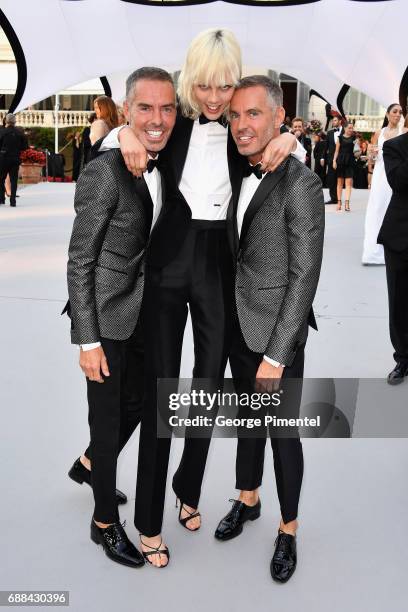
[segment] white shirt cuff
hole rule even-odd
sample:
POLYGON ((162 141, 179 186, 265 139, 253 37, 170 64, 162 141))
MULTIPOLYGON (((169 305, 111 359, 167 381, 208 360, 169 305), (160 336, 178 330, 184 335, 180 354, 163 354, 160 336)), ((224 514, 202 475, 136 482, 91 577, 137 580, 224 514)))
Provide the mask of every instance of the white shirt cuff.
POLYGON ((88 351, 97 348, 101 346, 101 342, 93 342, 95 343, 91 343, 83 344, 79 345, 79 348, 82 348, 83 351, 88 351))
POLYGON ((107 151, 111 149, 115 149, 120 148, 120 145, 118 137, 120 130, 128 126, 125 124, 113 129, 109 133, 104 139, 98 151, 107 151))
POLYGON ((296 150, 291 153, 294 157, 303 163, 305 163, 306 159, 306 151, 298 139, 297 141, 297 145, 296 150))
POLYGON ((280 364, 280 363, 270 358, 265 355, 264 355, 263 359, 272 365, 272 366, 277 367, 285 367, 284 364, 280 364))

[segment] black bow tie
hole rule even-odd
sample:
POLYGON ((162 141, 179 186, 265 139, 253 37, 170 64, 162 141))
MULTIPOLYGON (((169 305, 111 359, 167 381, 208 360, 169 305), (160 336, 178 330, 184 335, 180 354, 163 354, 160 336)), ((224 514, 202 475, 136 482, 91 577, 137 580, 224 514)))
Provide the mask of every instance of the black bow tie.
POLYGON ((157 157, 153 159, 149 159, 147 165, 147 172, 150 173, 152 172, 155 167, 158 167, 158 157, 157 157))
POLYGON ((336 132, 339 132, 340 130, 340 128, 334 128, 335 133, 336 132))
POLYGON ((261 165, 259 162, 258 164, 254 166, 248 163, 248 164, 245 170, 244 177, 248 177, 252 174, 254 174, 260 181, 263 177, 263 173, 264 174, 261 169, 261 165))
POLYGON ((203 125, 209 123, 213 123, 217 122, 224 127, 227 127, 227 124, 222 114, 218 119, 214 120, 210 120, 203 114, 202 113, 199 117, 199 121, 200 125, 203 125))

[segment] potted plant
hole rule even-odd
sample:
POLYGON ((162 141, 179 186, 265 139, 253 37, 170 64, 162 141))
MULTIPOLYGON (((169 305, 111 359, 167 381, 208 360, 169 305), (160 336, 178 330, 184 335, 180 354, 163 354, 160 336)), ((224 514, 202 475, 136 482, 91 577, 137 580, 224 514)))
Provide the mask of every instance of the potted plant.
POLYGON ((46 158, 44 152, 29 148, 29 149, 22 151, 20 155, 20 174, 23 183, 27 183, 34 184, 40 182, 42 175, 42 169, 46 162, 46 158))

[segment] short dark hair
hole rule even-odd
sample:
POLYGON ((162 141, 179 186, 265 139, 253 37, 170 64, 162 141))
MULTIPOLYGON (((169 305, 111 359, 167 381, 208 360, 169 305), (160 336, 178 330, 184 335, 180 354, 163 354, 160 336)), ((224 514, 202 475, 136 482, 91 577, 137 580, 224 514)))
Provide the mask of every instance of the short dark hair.
POLYGON ((292 125, 292 127, 295 122, 302 122, 303 127, 305 124, 304 119, 302 117, 296 116, 298 117, 293 118, 291 123, 292 125))
POLYGON ((129 75, 126 81, 126 97, 128 98, 136 83, 140 80, 162 81, 171 83, 174 86, 173 80, 170 74, 166 71, 160 68, 156 67, 143 67, 136 70, 129 75))
POLYGON ((281 87, 274 81, 270 78, 264 75, 254 75, 246 77, 241 78, 236 87, 237 90, 241 89, 245 89, 253 87, 260 86, 264 88, 273 104, 278 107, 283 105, 283 92, 281 87))

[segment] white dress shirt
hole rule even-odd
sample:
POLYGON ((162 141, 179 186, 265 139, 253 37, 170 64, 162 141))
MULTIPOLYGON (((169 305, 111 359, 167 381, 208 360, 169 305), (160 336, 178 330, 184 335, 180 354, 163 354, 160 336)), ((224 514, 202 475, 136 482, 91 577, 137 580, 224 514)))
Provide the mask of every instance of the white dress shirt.
POLYGON ((215 121, 211 121, 205 124, 200 124, 198 118, 194 122, 187 155, 180 183, 179 188, 191 210, 192 219, 217 220, 226 220, 227 210, 232 194, 228 165, 227 149, 228 129, 215 121))
MULTIPOLYGON (((162 207, 162 191, 161 176, 156 166, 150 173, 146 171, 143 175, 153 203, 153 212, 152 223, 150 232, 152 231, 153 227, 157 220, 162 207)), ((94 342, 80 345, 83 351, 91 350, 101 346, 101 342, 94 342)))
MULTIPOLYGON (((242 226, 245 213, 253 197, 261 182, 253 173, 251 175, 243 179, 237 209, 237 219, 238 235, 241 235, 242 226)), ((276 367, 285 365, 264 355, 264 360, 276 367)))
MULTIPOLYGON (((229 175, 227 151, 228 129, 214 120, 201 125, 197 118, 194 122, 187 155, 179 187, 191 210, 193 219, 210 220, 225 220, 232 193, 229 175)), ((112 130, 103 141, 99 151, 103 151, 119 147, 118 133, 125 126, 121 126, 112 130)), ((291 154, 301 161, 305 161, 306 151, 299 141, 297 141, 297 149, 291 154)))

